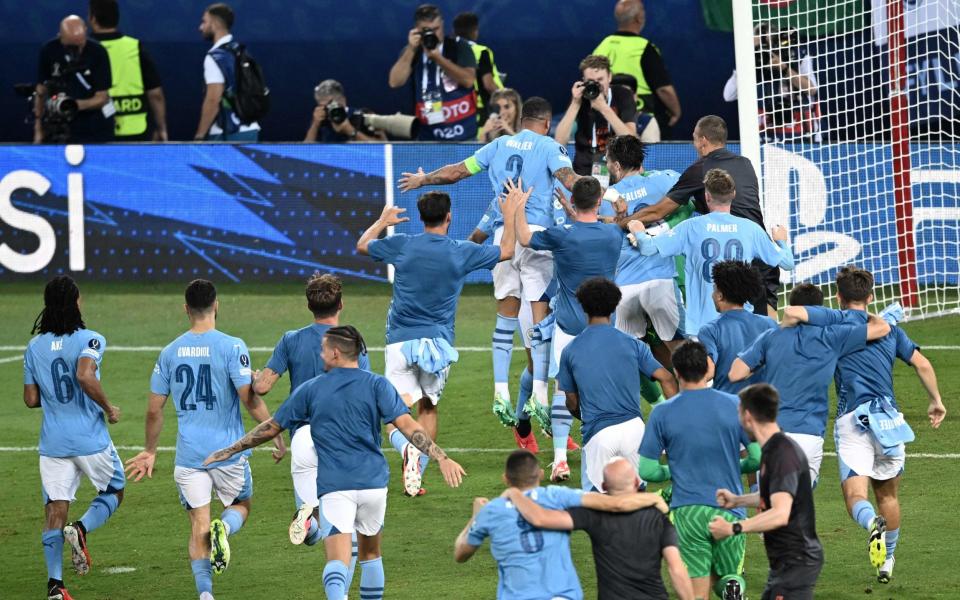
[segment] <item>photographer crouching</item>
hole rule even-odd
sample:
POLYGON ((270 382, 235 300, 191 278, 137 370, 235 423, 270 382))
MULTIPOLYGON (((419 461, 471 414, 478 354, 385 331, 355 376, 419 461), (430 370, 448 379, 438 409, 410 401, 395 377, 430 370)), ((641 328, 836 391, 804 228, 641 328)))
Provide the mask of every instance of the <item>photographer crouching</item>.
POLYGON ((555 138, 558 143, 566 145, 576 125, 574 136, 576 150, 573 162, 574 171, 582 176, 593 175, 604 188, 608 186, 609 178, 605 162, 607 140, 620 135, 637 135, 636 124, 636 101, 633 92, 627 87, 611 84, 612 77, 609 58, 598 55, 589 55, 580 64, 582 80, 575 82, 572 88, 572 101, 556 129, 555 138))
POLYGON ((329 78, 319 83, 314 90, 314 96, 317 104, 313 112, 312 122, 305 137, 304 142, 316 142, 339 143, 359 141, 384 141, 388 138, 381 132, 373 129, 364 123, 364 111, 355 110, 348 105, 343 86, 340 82, 329 78))
POLYGON ((58 37, 42 46, 39 59, 39 74, 34 96, 34 143, 85 143, 108 142, 114 139, 113 117, 115 110, 108 93, 112 83, 109 57, 105 49, 96 41, 87 39, 87 26, 79 16, 71 15, 62 20, 58 37))

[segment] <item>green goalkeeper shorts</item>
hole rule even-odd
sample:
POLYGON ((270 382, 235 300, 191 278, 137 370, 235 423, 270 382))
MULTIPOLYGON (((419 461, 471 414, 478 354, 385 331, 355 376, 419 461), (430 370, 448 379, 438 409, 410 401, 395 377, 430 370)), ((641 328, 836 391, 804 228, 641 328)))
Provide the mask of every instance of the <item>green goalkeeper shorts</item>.
POLYGON ((673 522, 678 534, 681 556, 691 578, 707 577, 714 573, 721 577, 729 575, 738 575, 742 573, 745 550, 745 536, 741 535, 732 536, 719 541, 714 540, 709 530, 709 524, 717 515, 731 522, 739 519, 727 510, 701 505, 688 505, 679 507, 673 510, 673 522))

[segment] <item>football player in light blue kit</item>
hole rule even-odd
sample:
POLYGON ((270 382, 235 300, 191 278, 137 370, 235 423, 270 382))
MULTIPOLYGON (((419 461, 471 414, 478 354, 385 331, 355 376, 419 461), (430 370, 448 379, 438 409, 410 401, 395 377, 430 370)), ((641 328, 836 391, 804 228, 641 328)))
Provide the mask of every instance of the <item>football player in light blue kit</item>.
MULTIPOLYGON (((678 334, 683 307, 679 289, 675 281, 676 267, 673 259, 658 255, 646 256, 635 251, 628 239, 624 237, 615 281, 622 293, 621 304, 617 307, 616 328, 641 340, 647 334, 648 319, 669 350, 676 347, 682 339, 678 334)), ((646 171, 643 166, 646 152, 645 145, 634 136, 619 136, 608 142, 606 163, 611 182, 599 211, 600 217, 615 217, 617 213, 614 204, 617 200, 624 202, 628 215, 659 202, 680 178, 676 171, 646 171)))
MULTIPOLYGON (((572 224, 552 227, 541 231, 532 231, 528 225, 524 211, 516 211, 517 242, 522 246, 552 252, 558 286, 556 301, 556 322, 551 341, 551 369, 558 367, 563 349, 588 323, 576 296, 576 290, 584 280, 597 276, 614 280, 624 234, 618 225, 599 222, 597 213, 602 195, 602 188, 594 177, 581 177, 573 186, 572 200, 574 212, 572 224)), ((570 471, 567 461, 567 440, 573 418, 566 406, 566 397, 563 389, 556 389, 549 416, 543 406, 533 398, 528 403, 527 409, 553 437, 554 456, 551 480, 555 482, 569 479, 570 471)), ((512 189, 513 182, 506 184, 512 189)))
MULTIPOLYGON (((486 169, 495 197, 500 195, 506 180, 516 183, 520 180, 533 191, 526 207, 526 219, 533 231, 543 230, 555 225, 553 191, 554 178, 567 190, 571 190, 578 177, 574 172, 565 146, 548 136, 552 115, 552 108, 547 100, 534 96, 524 102, 521 111, 521 132, 511 136, 501 136, 481 148, 471 157, 461 162, 448 165, 428 174, 420 170, 416 173, 404 173, 399 183, 402 190, 407 191, 426 185, 439 185, 455 183, 486 169)), ((517 245, 512 261, 499 265, 493 271, 495 297, 498 301, 497 316, 493 339, 494 379, 495 388, 494 409, 498 416, 512 414, 508 383, 508 375, 514 334, 517 329, 521 299, 531 303, 534 324, 540 323, 548 314, 549 300, 544 295, 554 276, 554 265, 549 251, 533 249, 517 245)), ((534 381, 533 396, 544 406, 548 400, 548 346, 540 345, 532 350, 534 365, 534 381)), ((501 244, 501 240, 495 238, 494 243, 501 244)))
POLYGON ((706 200, 711 213, 684 221, 668 231, 654 237, 648 235, 641 221, 630 221, 629 228, 636 238, 641 253, 647 255, 676 256, 682 254, 686 257, 685 267, 687 299, 683 330, 686 336, 696 336, 702 326, 719 316, 712 299, 712 265, 718 260, 737 260, 749 262, 757 258, 772 266, 792 270, 794 266, 793 252, 787 242, 787 230, 780 225, 773 230, 773 240, 754 222, 730 215, 731 204, 736 194, 735 185, 731 176, 721 169, 710 169, 704 179, 706 200))
MULTIPOLYGON (((936 374, 929 361, 902 329, 893 325, 888 335, 867 344, 865 348, 841 357, 837 364, 835 382, 838 400, 837 419, 834 431, 843 494, 849 514, 862 527, 869 532, 868 553, 872 566, 876 569, 879 583, 888 583, 892 577, 901 519, 898 490, 905 460, 903 445, 913 437, 896 404, 893 385, 893 364, 897 358, 914 368, 928 396, 929 402, 927 412, 931 427, 938 429, 946 414, 938 388, 936 374), (871 424, 885 412, 897 423, 897 416, 902 424, 877 434, 872 426, 866 430, 858 426, 864 415, 871 424), (877 507, 869 502, 869 487, 873 488, 877 507)), ((842 323, 861 326, 873 318, 865 311, 873 299, 874 277, 867 270, 846 266, 837 275, 837 299, 843 311, 817 307, 787 307, 783 324, 788 326, 800 322, 824 326, 842 323)))
POLYGON ((347 592, 347 575, 352 533, 357 533, 361 568, 360 597, 364 600, 380 600, 384 594, 385 577, 380 550, 386 507, 389 467, 381 449, 381 422, 391 423, 426 455, 437 461, 446 482, 456 488, 465 474, 462 468, 433 443, 427 433, 412 417, 397 391, 385 378, 360 369, 357 359, 366 352, 362 335, 350 325, 329 328, 323 337, 322 350, 325 372, 298 387, 271 418, 227 447, 212 453, 205 461, 205 465, 220 463, 278 436, 285 429, 308 421, 318 460, 316 494, 320 499, 318 509, 307 518, 308 537, 319 534, 324 540, 327 562, 322 574, 327 600, 342 600, 347 592))
POLYGON ((739 353, 745 350, 765 331, 777 328, 777 322, 764 315, 759 315, 744 309, 744 305, 761 294, 763 283, 759 272, 747 262, 727 260, 715 262, 712 267, 713 289, 712 298, 720 315, 700 328, 697 339, 705 346, 715 370, 712 388, 735 395, 747 385, 761 381, 756 374, 747 380, 732 383, 727 377, 731 366, 739 353))
POLYGON ((457 562, 465 562, 475 554, 486 538, 491 538, 490 550, 498 567, 499 577, 497 600, 579 600, 584 597, 570 553, 569 540, 570 532, 535 528, 525 520, 507 496, 512 493, 522 493, 546 509, 563 510, 580 507, 610 512, 629 512, 662 503, 662 498, 656 494, 640 493, 614 496, 576 490, 559 486, 540 487, 544 474, 533 454, 525 450, 515 450, 507 459, 503 478, 510 488, 496 499, 476 498, 473 504, 473 515, 455 541, 454 557, 457 562))
POLYGON ((24 403, 29 408, 42 408, 42 418, 39 442, 39 461, 45 516, 42 542, 48 577, 48 600, 72 600, 63 582, 62 565, 64 542, 70 545, 73 567, 80 576, 89 572, 91 561, 85 536, 104 524, 116 510, 122 500, 125 481, 122 465, 109 435, 104 417, 112 424, 119 422, 120 409, 109 402, 100 382, 100 367, 106 342, 103 336, 86 328, 81 315, 79 288, 70 276, 58 276, 47 284, 44 291, 44 308, 35 322, 32 332, 39 334, 30 341, 24 353, 24 403), (86 476, 99 492, 80 520, 67 524, 68 510, 81 481, 81 475, 86 476))
MULTIPOLYGON (((328 329, 339 325, 339 317, 343 309, 341 280, 336 275, 315 273, 307 282, 305 293, 308 307, 314 317, 313 323, 302 328, 286 332, 277 344, 265 368, 254 373, 253 389, 255 393, 265 397, 285 372, 290 371, 290 393, 304 382, 324 372, 324 365, 320 354, 321 340, 328 329)), ((310 433, 309 423, 305 422, 290 428, 291 473, 297 510, 289 528, 290 543, 312 546, 321 540, 319 535, 308 536, 304 523, 319 502, 316 496, 317 457, 310 433)), ((349 567, 346 583, 348 590, 353 579, 357 558, 357 542, 354 534, 352 556, 349 567)), ((369 356, 364 352, 359 358, 359 368, 370 371, 369 356)))
POLYGON ((741 473, 753 472, 759 467, 761 451, 759 444, 750 441, 739 420, 739 397, 709 388, 709 382, 713 375, 706 349, 698 341, 688 340, 679 346, 672 357, 680 389, 679 395, 660 404, 650 413, 640 448, 640 476, 647 481, 657 482, 669 479, 673 481, 671 504, 673 521, 679 535, 681 555, 693 582, 696 598, 708 598, 711 587, 722 600, 743 600, 746 583, 742 576, 745 541, 739 534, 716 542, 708 532, 709 524, 716 516, 734 522, 746 514, 742 509, 727 510, 718 504, 716 490, 728 485, 739 494, 742 490, 741 473), (740 461, 740 447, 747 447, 747 457, 740 461), (665 451, 668 465, 660 464, 660 458, 665 451))
MULTIPOLYGON (((825 328, 808 326, 770 329, 762 334, 733 361, 727 379, 735 383, 744 380, 757 370, 763 371, 755 380, 773 385, 781 396, 776 422, 785 434, 799 445, 807 457, 812 485, 817 486, 823 455, 823 445, 828 413, 830 380, 839 359, 846 354, 862 349, 868 341, 884 336, 889 330, 889 324, 875 316, 868 324, 840 325, 825 328)), ((819 287, 809 283, 795 285, 789 298, 790 306, 822 306, 823 294, 819 287)))
MULTIPOLYGON (((252 494, 252 479, 246 453, 211 469, 202 463, 209 453, 242 436, 243 426, 240 410, 241 402, 253 418, 262 423, 270 418, 269 410, 251 388, 250 358, 245 342, 216 330, 218 303, 216 289, 211 282, 197 278, 188 285, 185 292, 185 309, 190 321, 190 329, 162 350, 153 371, 146 420, 145 450, 126 462, 128 475, 138 482, 143 476, 152 477, 159 437, 163 426, 163 410, 168 398, 172 395, 178 423, 174 476, 182 504, 187 511, 192 527, 188 548, 197 591, 202 600, 212 599, 212 572, 221 573, 227 568, 230 558, 229 536, 238 532, 249 514, 252 494), (210 520, 210 501, 214 491, 225 507, 219 519, 210 520)), ((279 462, 286 450, 281 438, 273 457, 279 462)))
MULTIPOLYGON (((387 228, 409 220, 400 216, 406 209, 386 206, 377 221, 364 232, 357 243, 357 251, 378 261, 394 265, 395 271, 393 295, 387 317, 385 360, 385 376, 397 389, 407 406, 418 403, 418 421, 434 440, 438 429, 437 407, 452 364, 459 358, 453 346, 457 304, 467 275, 475 270, 492 268, 500 262, 512 258, 514 250, 514 231, 505 231, 502 246, 484 246, 471 242, 451 239, 448 234, 451 221, 451 198, 443 192, 428 192, 421 195, 416 205, 425 231, 418 235, 397 234, 378 239, 387 228)), ((394 428, 388 427, 391 444, 403 455, 405 493, 413 498, 422 494, 422 476, 429 459, 394 428)), ((514 214, 523 194, 518 193, 500 200, 506 226, 513 227, 514 214)))

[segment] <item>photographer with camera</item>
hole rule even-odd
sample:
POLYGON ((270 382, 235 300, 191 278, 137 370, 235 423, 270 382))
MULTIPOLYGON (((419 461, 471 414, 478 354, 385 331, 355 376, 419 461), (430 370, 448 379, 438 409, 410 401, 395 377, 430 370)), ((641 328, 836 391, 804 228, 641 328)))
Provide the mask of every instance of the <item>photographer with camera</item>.
POLYGON ((609 58, 598 55, 589 55, 579 65, 583 80, 573 83, 571 103, 556 129, 555 138, 559 144, 567 144, 575 124, 575 145, 576 151, 573 162, 574 170, 578 175, 591 175, 599 180, 603 187, 607 187, 609 180, 605 162, 606 146, 608 140, 620 135, 637 135, 636 124, 636 100, 632 91, 624 86, 613 86, 609 58))
POLYGON ((113 141, 114 137, 113 117, 115 110, 108 93, 112 83, 109 58, 105 48, 95 41, 87 39, 86 23, 78 16, 70 15, 61 21, 58 37, 46 43, 40 51, 38 78, 34 96, 34 143, 92 143, 113 141))
POLYGON ((386 141, 386 136, 381 132, 376 131, 364 124, 364 111, 349 108, 342 84, 334 79, 328 79, 319 83, 314 90, 314 95, 317 105, 314 109, 311 124, 303 142, 315 142, 338 143, 358 141, 386 141))
POLYGON ((522 101, 518 92, 511 88, 504 88, 496 91, 490 96, 488 117, 480 131, 479 137, 480 141, 487 143, 499 137, 506 135, 514 135, 521 129, 521 113, 522 101))
MULTIPOLYGON (((821 116, 817 99, 818 84, 813 66, 813 60, 806 47, 800 40, 798 31, 791 29, 780 30, 775 24, 765 23, 756 26, 754 30, 758 108, 761 136, 765 142, 789 141, 800 142, 822 142, 820 123, 821 116)), ((738 98, 737 77, 735 69, 724 88, 723 95, 725 102, 735 102, 738 98)))
POLYGON ((388 83, 391 88, 400 88, 412 79, 417 118, 420 122, 419 139, 439 141, 473 141, 477 135, 477 105, 474 87, 476 80, 476 61, 472 50, 466 41, 444 36, 444 24, 439 8, 430 4, 422 4, 416 10, 414 16, 414 28, 409 31, 406 45, 389 73, 388 83))

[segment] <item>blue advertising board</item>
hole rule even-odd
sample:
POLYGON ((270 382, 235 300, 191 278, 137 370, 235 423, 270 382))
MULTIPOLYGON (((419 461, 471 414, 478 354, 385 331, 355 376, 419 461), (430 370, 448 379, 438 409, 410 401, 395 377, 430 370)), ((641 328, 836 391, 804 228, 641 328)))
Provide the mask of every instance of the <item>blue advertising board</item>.
MULTIPOLYGON (((129 146, 0 146, 0 280, 36 279, 67 271, 102 280, 183 280, 194 277, 234 281, 302 280, 317 269, 369 280, 387 280, 386 267, 355 253, 355 242, 389 201, 406 208, 411 219, 396 231, 414 233, 421 230, 416 213, 417 192, 400 193, 395 182, 404 171, 429 170, 464 159, 476 151, 476 144, 242 145, 168 144, 129 146)), ((768 225, 787 225, 799 263, 791 279, 823 283, 832 279, 838 267, 854 262, 874 272, 880 284, 899 282, 891 148, 881 144, 764 146, 765 219, 768 225)), ((919 283, 958 283, 960 144, 915 144, 912 148, 912 185, 919 283)), ((467 238, 494 195, 486 176, 477 176, 443 189, 453 195, 452 237, 467 238)), ((646 168, 683 170, 697 158, 690 144, 659 144, 650 149, 646 168)), ((475 273, 470 282, 490 281, 490 273, 475 273)))

